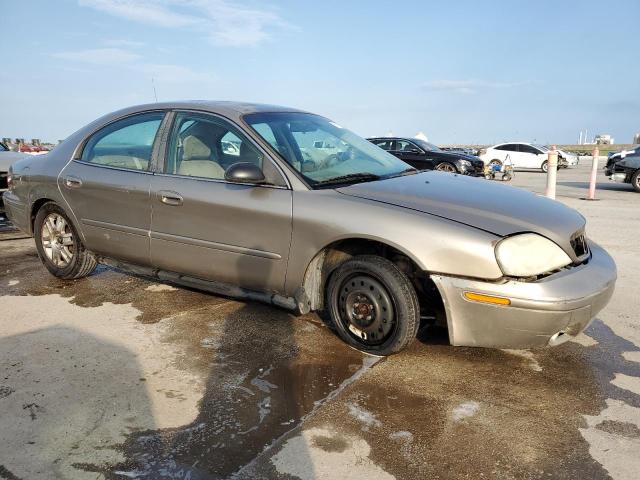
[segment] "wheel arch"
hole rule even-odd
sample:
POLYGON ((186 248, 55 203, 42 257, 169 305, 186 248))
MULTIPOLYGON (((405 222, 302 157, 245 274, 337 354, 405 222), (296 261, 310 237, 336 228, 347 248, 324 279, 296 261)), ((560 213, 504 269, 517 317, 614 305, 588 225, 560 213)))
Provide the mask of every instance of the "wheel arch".
POLYGON ((53 203, 65 212, 65 213, 84 242, 84 235, 83 230, 79 228, 78 224, 74 215, 70 213, 68 209, 60 202, 52 198, 46 197, 43 196, 37 199, 31 204, 29 220, 29 225, 30 231, 29 233, 33 236, 35 232, 35 220, 38 212, 42 207, 44 205, 48 203, 53 203))
POLYGON ((357 255, 373 254, 386 258, 394 263, 404 273, 410 278, 417 292, 422 305, 424 293, 435 293, 438 303, 442 302, 440 294, 430 277, 418 260, 401 248, 379 239, 360 237, 349 237, 336 240, 326 245, 315 254, 308 264, 305 271, 302 288, 296 296, 301 311, 305 313, 309 311, 321 310, 325 308, 325 291, 331 274, 345 261, 357 255))

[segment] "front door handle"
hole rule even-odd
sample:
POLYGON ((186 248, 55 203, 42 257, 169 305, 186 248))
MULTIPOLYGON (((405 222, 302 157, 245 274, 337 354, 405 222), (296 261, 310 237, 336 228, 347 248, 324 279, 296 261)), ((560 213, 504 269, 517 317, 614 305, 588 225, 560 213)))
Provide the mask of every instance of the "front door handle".
POLYGON ((82 186, 82 180, 79 178, 72 176, 68 176, 64 178, 64 185, 68 188, 78 188, 82 186))
POLYGON ((167 205, 174 206, 181 206, 183 203, 183 197, 176 192, 168 191, 159 191, 158 195, 161 202, 167 205))

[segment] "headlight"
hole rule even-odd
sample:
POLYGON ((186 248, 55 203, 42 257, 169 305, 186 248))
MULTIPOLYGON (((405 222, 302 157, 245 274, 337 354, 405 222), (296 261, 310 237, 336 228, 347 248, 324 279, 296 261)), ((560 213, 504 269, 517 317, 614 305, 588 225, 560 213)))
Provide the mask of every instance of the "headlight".
POLYGON ((529 277, 558 269, 571 263, 570 257, 556 244, 545 237, 532 233, 525 233, 506 238, 498 243, 495 250, 496 259, 501 269, 505 275, 519 277, 529 277))

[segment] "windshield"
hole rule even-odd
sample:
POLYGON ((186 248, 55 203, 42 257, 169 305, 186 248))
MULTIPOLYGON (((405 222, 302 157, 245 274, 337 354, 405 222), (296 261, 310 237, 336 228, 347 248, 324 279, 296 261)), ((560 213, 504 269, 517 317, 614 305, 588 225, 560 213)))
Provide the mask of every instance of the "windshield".
POLYGON ((542 152, 546 152, 550 151, 549 147, 536 144, 532 144, 532 146, 542 151, 542 152))
POLYGON ((312 114, 287 112, 247 114, 244 119, 283 159, 305 178, 312 187, 319 188, 323 186, 344 184, 380 179, 417 171, 407 164, 373 144, 325 118, 312 114))
POLYGON ((433 151, 438 152, 442 151, 440 148, 433 144, 429 142, 423 140, 417 139, 412 140, 425 150, 428 151, 433 151))

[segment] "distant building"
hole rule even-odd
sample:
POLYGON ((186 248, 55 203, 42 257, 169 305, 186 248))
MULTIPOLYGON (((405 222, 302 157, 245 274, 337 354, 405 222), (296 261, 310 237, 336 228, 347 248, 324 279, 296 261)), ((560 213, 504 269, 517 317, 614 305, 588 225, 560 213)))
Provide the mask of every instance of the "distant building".
POLYGON ((633 143, 636 144, 640 144, 640 133, 637 133, 634 137, 633 143))
POLYGON ((612 135, 606 134, 599 134, 601 135, 596 135, 594 141, 597 144, 608 145, 612 145, 615 143, 614 138, 610 136, 612 135))

